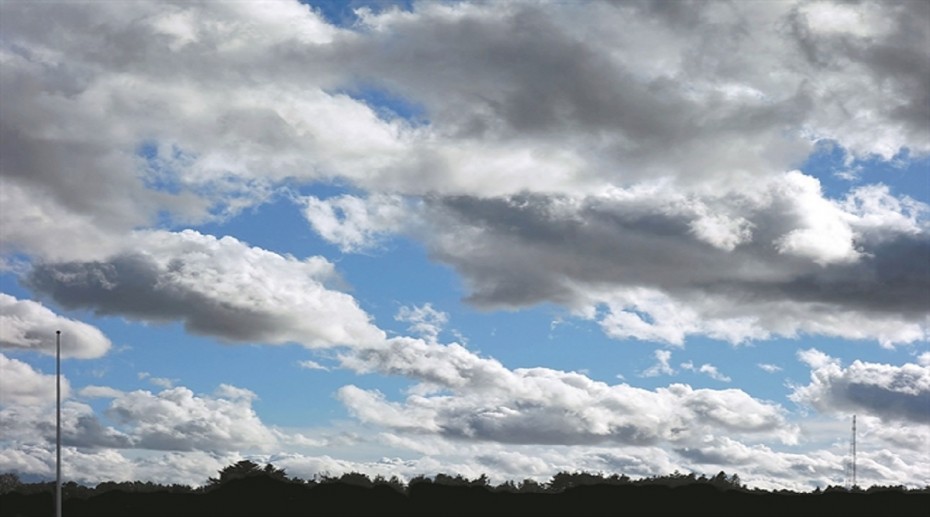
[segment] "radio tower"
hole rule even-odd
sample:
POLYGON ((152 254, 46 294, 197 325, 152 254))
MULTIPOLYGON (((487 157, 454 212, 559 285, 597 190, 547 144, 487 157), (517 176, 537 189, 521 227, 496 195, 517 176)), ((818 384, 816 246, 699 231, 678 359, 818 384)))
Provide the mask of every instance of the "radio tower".
POLYGON ((854 489, 857 485, 857 466, 856 437, 856 415, 853 415, 852 422, 850 448, 850 452, 846 472, 846 486, 847 490, 854 489))

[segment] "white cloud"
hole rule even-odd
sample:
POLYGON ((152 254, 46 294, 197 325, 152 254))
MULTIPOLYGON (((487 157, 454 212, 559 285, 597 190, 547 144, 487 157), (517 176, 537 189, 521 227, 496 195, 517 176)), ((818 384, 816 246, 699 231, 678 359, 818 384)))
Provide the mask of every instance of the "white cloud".
MULTIPOLYGON (((63 398, 61 414, 62 445, 86 448, 122 448, 129 447, 131 443, 129 437, 124 433, 114 428, 103 425, 90 405, 63 398)), ((2 429, 3 442, 11 442, 18 445, 39 445, 54 444, 56 439, 56 421, 54 407, 54 399, 43 405, 31 405, 27 403, 10 404, 0 410, 0 429, 2 429)))
POLYGON ((646 377, 655 377, 661 375, 674 375, 676 372, 669 364, 671 356, 671 351, 665 350, 656 350, 654 353, 657 363, 641 373, 641 376, 646 377))
MULTIPOLYGON (((339 389, 338 398, 362 421, 404 431, 471 441, 488 442, 552 444, 587 444, 610 443, 646 445, 664 441, 686 442, 703 433, 762 434, 790 442, 796 440, 796 430, 786 422, 780 406, 757 400, 740 390, 695 390, 686 385, 677 384, 651 391, 620 384, 610 386, 579 373, 540 368, 508 370, 495 360, 478 356, 457 344, 445 345, 407 338, 396 338, 388 341, 389 348, 365 350, 357 349, 342 357, 343 365, 358 371, 374 371, 411 377, 421 382, 402 403, 391 401, 379 392, 350 385, 339 389)), ((657 353, 657 359, 667 364, 670 353, 657 353)))
MULTIPOLYGON (((36 370, 27 363, 0 354, 0 403, 5 406, 18 406, 23 405, 41 407, 46 411, 48 405, 54 404, 56 391, 56 378, 54 374, 45 374, 36 370)), ((66 397, 70 390, 70 384, 66 378, 61 378, 62 397, 66 397)))
POLYGON ((215 396, 197 395, 185 387, 167 389, 156 394, 140 390, 127 393, 113 400, 107 411, 108 415, 127 428, 134 447, 158 450, 195 450, 212 451, 251 450, 264 451, 276 446, 278 442, 274 433, 261 422, 251 405, 255 395, 250 391, 222 384, 215 396))
POLYGON ((436 342, 440 333, 445 325, 448 321, 448 313, 434 309, 429 302, 421 306, 401 306, 395 316, 395 320, 411 324, 407 329, 415 335, 418 335, 429 342, 436 342))
POLYGON ((118 398, 126 393, 122 391, 111 387, 106 386, 88 385, 80 389, 78 393, 81 397, 92 398, 118 398))
MULTIPOLYGON (((63 379, 62 436, 64 445, 87 449, 124 449, 182 451, 205 451, 219 455, 237 451, 266 452, 280 448, 284 442, 294 443, 301 442, 300 435, 290 435, 265 425, 254 411, 253 404, 257 397, 252 391, 225 384, 219 386, 213 394, 196 394, 186 387, 169 388, 157 393, 141 390, 127 392, 104 386, 86 386, 77 392, 80 397, 110 399, 104 417, 97 415, 91 406, 69 397, 69 382, 63 379)), ((0 412, 1 444, 39 445, 55 442, 55 413, 49 409, 54 405, 55 382, 53 376, 42 375, 25 364, 0 355, 0 386, 2 393, 0 412)))
POLYGON ((29 284, 35 290, 48 295, 66 307, 88 307, 100 314, 118 314, 145 321, 181 320, 191 332, 215 336, 230 342, 300 343, 309 347, 359 344, 382 340, 385 334, 370 322, 368 316, 351 296, 325 286, 334 278, 334 265, 321 257, 311 257, 303 260, 250 246, 231 237, 217 238, 187 230, 179 233, 161 232, 137 233, 128 249, 103 261, 38 264, 30 273, 29 284))
POLYGON ((799 360, 816 370, 827 368, 838 368, 840 364, 840 361, 826 354, 819 350, 811 348, 813 349, 800 350, 796 353, 799 360))
POLYGON ((909 363, 898 366, 878 363, 870 363, 857 360, 844 368, 839 361, 815 349, 799 351, 799 358, 811 367, 811 384, 796 387, 789 397, 796 402, 810 406, 824 413, 864 413, 878 417, 887 422, 899 422, 924 425, 930 424, 930 367, 909 363))
POLYGON ((783 370, 779 365, 766 363, 760 363, 756 365, 764 371, 768 373, 775 373, 783 370))
POLYGON ((341 355, 340 360, 343 366, 361 373, 377 372, 413 378, 429 385, 444 387, 472 387, 476 389, 493 389, 509 379, 509 371, 498 360, 481 357, 459 344, 441 345, 437 343, 406 337, 395 337, 377 346, 352 349, 341 355))
POLYGON ((886 185, 877 184, 860 187, 851 191, 839 206, 849 215, 850 225, 860 237, 872 240, 891 237, 902 234, 909 235, 917 235, 927 230, 925 215, 930 211, 928 206, 907 196, 895 197, 886 185))
POLYGON ((302 368, 310 370, 316 370, 329 371, 329 368, 315 361, 311 360, 302 360, 297 363, 302 368))
POLYGON ((920 354, 917 358, 917 362, 919 365, 926 366, 930 366, 930 351, 928 351, 920 354))
POLYGON ((353 252, 362 251, 376 246, 383 235, 395 232, 402 228, 407 217, 407 212, 402 199, 396 196, 371 196, 365 199, 347 195, 322 200, 312 196, 304 198, 304 215, 318 234, 328 241, 334 243, 344 252, 353 252))
POLYGON ((855 262, 860 254, 854 249, 853 232, 841 209, 823 197, 819 181, 798 171, 792 171, 784 176, 784 180, 778 187, 780 191, 778 195, 794 201, 793 216, 798 218, 797 227, 776 239, 774 245, 779 252, 808 258, 821 265, 833 263, 855 262))
POLYGON ((63 357, 92 358, 103 356, 111 346, 110 340, 97 328, 87 324, 57 315, 40 303, 29 300, 20 300, 4 293, 0 293, 0 348, 37 351, 49 355, 56 355, 56 331, 61 331, 61 352, 63 357))
POLYGON ((680 365, 682 369, 703 373, 715 380, 723 382, 729 382, 733 379, 725 375, 720 373, 717 368, 713 365, 705 363, 698 367, 694 366, 693 362, 689 361, 680 365))
POLYGON ((152 384, 161 388, 168 389, 172 388, 179 379, 172 379, 161 377, 156 377, 152 376, 149 372, 140 372, 136 376, 141 380, 147 380, 152 384))

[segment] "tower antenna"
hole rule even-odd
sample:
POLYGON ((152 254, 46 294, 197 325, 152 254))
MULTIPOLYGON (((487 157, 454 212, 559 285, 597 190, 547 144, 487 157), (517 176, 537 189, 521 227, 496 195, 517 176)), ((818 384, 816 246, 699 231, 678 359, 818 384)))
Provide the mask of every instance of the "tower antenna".
POLYGON ((846 459, 845 472, 845 486, 847 490, 851 490, 857 487, 857 461, 856 438, 856 415, 853 415, 852 421, 849 454, 846 459))

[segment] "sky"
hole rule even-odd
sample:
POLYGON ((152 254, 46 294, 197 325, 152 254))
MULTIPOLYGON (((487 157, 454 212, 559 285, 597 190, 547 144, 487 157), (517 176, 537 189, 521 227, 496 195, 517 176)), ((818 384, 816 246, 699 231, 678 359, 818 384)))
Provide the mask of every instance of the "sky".
POLYGON ((930 476, 930 2, 632 2, 533 1, 481 2, 63 2, 2 0, 0 15, 0 469, 32 480, 54 477, 55 330, 62 331, 64 478, 84 483, 137 480, 198 485, 236 460, 269 462, 302 479, 354 471, 402 478, 439 473, 544 481, 559 471, 651 475, 737 473, 749 486, 803 490, 846 483, 852 416, 857 415, 858 484, 926 486, 930 476))

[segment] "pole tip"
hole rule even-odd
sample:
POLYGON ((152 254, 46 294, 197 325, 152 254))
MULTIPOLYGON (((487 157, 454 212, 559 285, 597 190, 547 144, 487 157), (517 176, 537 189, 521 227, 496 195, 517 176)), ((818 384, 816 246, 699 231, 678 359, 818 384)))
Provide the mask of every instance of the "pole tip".
POLYGON ((56 334, 59 335, 61 334, 61 331, 60 330, 56 330, 56 334))

